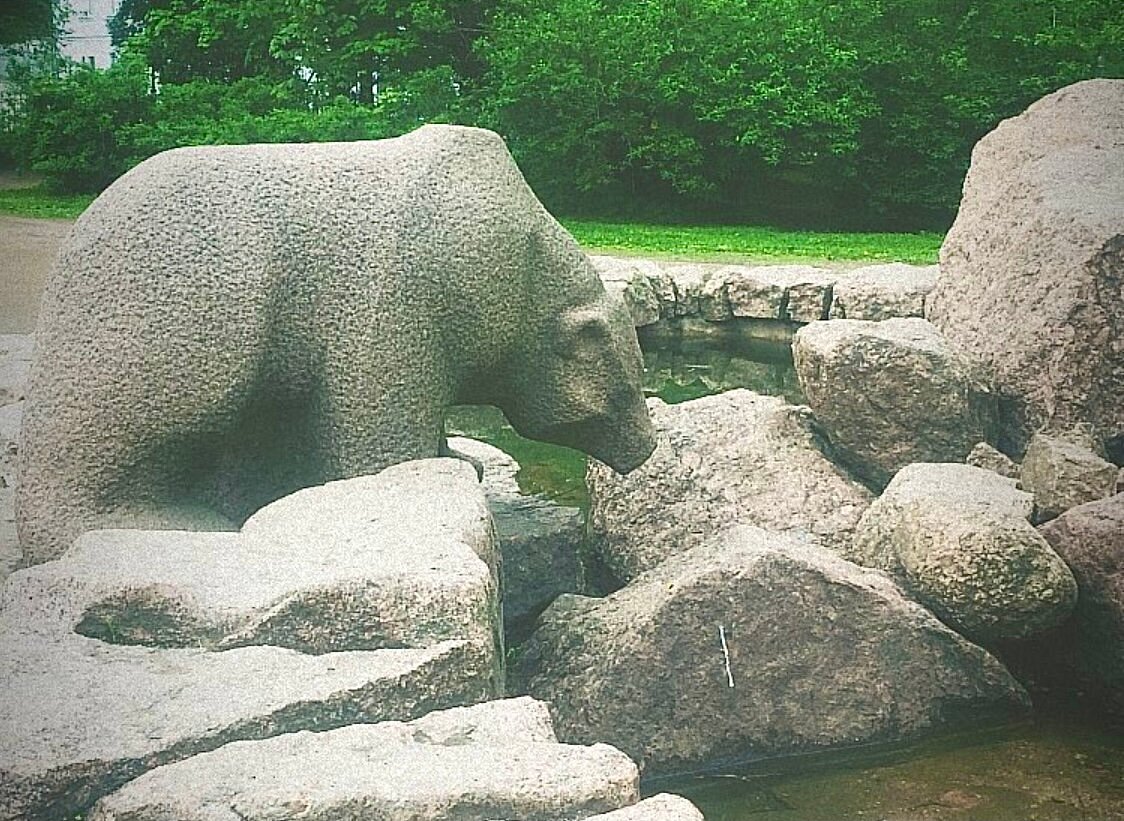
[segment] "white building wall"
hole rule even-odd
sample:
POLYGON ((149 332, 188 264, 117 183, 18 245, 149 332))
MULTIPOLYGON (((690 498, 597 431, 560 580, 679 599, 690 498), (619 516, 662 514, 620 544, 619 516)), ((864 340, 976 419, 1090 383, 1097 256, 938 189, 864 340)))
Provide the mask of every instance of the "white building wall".
POLYGON ((108 29, 108 22, 120 5, 120 0, 68 0, 69 13, 64 23, 60 44, 61 53, 72 60, 100 69, 108 68, 112 61, 111 41, 108 29))

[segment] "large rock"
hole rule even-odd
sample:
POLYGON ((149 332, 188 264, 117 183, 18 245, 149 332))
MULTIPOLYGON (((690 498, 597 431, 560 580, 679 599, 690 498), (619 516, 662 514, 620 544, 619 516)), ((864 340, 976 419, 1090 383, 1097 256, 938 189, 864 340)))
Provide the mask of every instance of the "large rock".
POLYGON ((986 442, 980 442, 971 450, 965 460, 966 464, 989 470, 1003 477, 1017 479, 1020 467, 1009 457, 986 442))
POLYGON ((238 742, 149 772, 97 803, 89 821, 274 821, 281 818, 379 819, 383 821, 486 821, 500 817, 528 821, 559 821, 587 817, 637 802, 639 777, 635 763, 606 744, 587 747, 558 744, 544 705, 529 699, 516 699, 433 713, 414 721, 356 725, 321 733, 295 733, 260 741, 238 742))
POLYGON ((1079 443, 1037 433, 1030 441, 1020 469, 1020 485, 1033 495, 1040 518, 1051 518, 1075 506, 1109 497, 1115 493, 1119 469, 1079 443))
POLYGON ((995 659, 948 628, 908 598, 881 572, 866 570, 793 536, 740 526, 665 562, 604 599, 562 596, 544 614, 519 663, 517 679, 522 691, 549 702, 558 737, 570 743, 610 742, 637 759, 646 775, 694 769, 717 762, 908 738, 934 728, 1020 712, 1027 706, 1024 692, 995 659))
POLYGON ((625 472, 643 462, 654 445, 641 389, 642 360, 631 318, 619 301, 610 298, 584 253, 534 197, 499 136, 486 130, 427 125, 401 138, 367 142, 192 147, 165 152, 141 163, 108 188, 83 214, 58 256, 43 297, 24 422, 16 516, 27 562, 55 558, 85 529, 166 523, 192 530, 230 529, 265 504, 302 487, 368 474, 403 461, 439 455, 446 409, 452 404, 496 404, 523 435, 584 450, 625 472))
POLYGON ((463 461, 443 459, 401 464, 379 474, 305 490, 265 508, 249 520, 240 533, 97 531, 83 535, 63 558, 11 575, 0 596, 0 793, 0 819, 70 817, 139 773, 233 741, 387 719, 410 719, 431 710, 496 697, 503 687, 495 545, 491 521, 473 469, 463 461))
POLYGON ((1079 596, 1073 616, 1050 641, 1050 646, 1036 652, 1071 678, 1067 686, 1085 690, 1119 721, 1124 721, 1124 492, 1110 498, 1074 507, 1040 528, 1040 532, 1069 566, 1077 581, 1079 596))
POLYGON ((962 461, 977 442, 991 438, 994 404, 974 369, 928 322, 914 317, 876 322, 848 319, 814 323, 799 330, 793 342, 794 365, 807 401, 838 454, 857 474, 875 485, 884 485, 899 468, 917 461, 962 461))
POLYGON ((806 409, 786 404, 783 399, 736 390, 670 406, 651 398, 649 404, 657 432, 657 449, 646 465, 624 477, 599 464, 591 462, 587 475, 591 501, 590 518, 591 548, 618 580, 627 581, 673 554, 692 548, 733 522, 742 522, 777 531, 793 531, 813 534, 826 546, 841 550, 849 546, 854 527, 873 496, 865 488, 851 480, 822 454, 806 409))
POLYGON ((937 280, 938 266, 917 266, 900 263, 891 263, 863 267, 841 274, 835 281, 832 297, 831 319, 843 318, 878 321, 894 318, 924 317, 925 303, 937 280))
POLYGON ((975 640, 986 643, 1031 636, 1061 624, 1072 611, 1077 595, 1076 582, 1066 565, 1028 521, 1033 509, 1032 496, 1016 489, 1014 481, 987 470, 963 464, 913 464, 901 470, 863 516, 857 529, 851 558, 861 564, 889 571, 919 600, 949 624, 975 640))
POLYGON ((1067 87, 1036 102, 1025 113, 1003 122, 975 146, 958 215, 941 248, 939 280, 928 302, 928 317, 952 341, 982 360, 998 390, 1014 402, 1014 412, 1004 421, 1008 448, 1020 450, 1032 431, 1046 427, 1063 430, 1077 423, 1091 423, 1102 441, 1124 450, 1124 237, 1124 80, 1091 80, 1067 87))
POLYGON ((482 486, 495 523, 502 558, 501 571, 504 623, 509 636, 524 632, 536 616, 560 593, 584 593, 586 573, 582 558, 585 536, 585 519, 580 508, 562 506, 546 498, 522 493, 517 482, 518 463, 500 449, 476 440, 451 436, 447 442, 452 450, 479 462, 483 468, 482 486))

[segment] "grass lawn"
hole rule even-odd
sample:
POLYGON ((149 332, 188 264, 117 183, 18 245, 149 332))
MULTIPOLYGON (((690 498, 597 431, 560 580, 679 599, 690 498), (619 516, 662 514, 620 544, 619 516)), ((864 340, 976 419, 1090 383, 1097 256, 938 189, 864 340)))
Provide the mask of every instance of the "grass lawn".
MULTIPOLYGON (((599 222, 563 219, 562 223, 586 250, 597 252, 720 261, 775 262, 797 261, 810 262, 829 262, 892 261, 919 264, 935 263, 943 236, 938 233, 849 233, 798 231, 752 226, 669 226, 599 222)), ((0 213, 37 218, 76 218, 93 200, 93 195, 67 195, 50 193, 41 187, 0 189, 0 213)))
POLYGON ((587 251, 621 254, 688 258, 699 260, 765 262, 801 261, 806 262, 838 262, 859 261, 934 264, 944 235, 937 233, 848 233, 799 231, 753 226, 667 226, 609 223, 562 219, 562 223, 587 251))
POLYGON ((19 187, 21 188, 0 189, 0 213, 35 218, 48 218, 75 219, 91 203, 96 195, 80 194, 73 195, 52 193, 41 187, 19 187))

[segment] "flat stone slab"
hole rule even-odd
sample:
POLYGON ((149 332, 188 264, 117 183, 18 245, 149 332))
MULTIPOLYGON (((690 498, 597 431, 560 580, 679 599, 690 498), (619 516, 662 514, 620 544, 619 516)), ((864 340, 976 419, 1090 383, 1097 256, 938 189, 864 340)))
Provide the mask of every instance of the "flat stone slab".
MULTIPOLYGON (((579 746, 558 744, 544 704, 524 697, 434 713, 414 721, 355 725, 322 733, 298 732, 260 741, 237 742, 145 774, 97 803, 88 821, 258 821, 302 817, 345 819, 376 818, 385 821, 421 821, 429 819, 552 821, 587 817, 633 804, 638 798, 639 775, 635 763, 608 745, 579 746)), ((693 817, 667 814, 651 818, 693 817)))
POLYGON ((590 256, 607 290, 623 298, 630 310, 638 327, 671 318, 702 317, 711 321, 724 321, 737 318, 809 322, 828 318, 836 272, 805 265, 752 266, 731 264, 659 261, 601 256, 590 256))
POLYGON ((804 323, 826 319, 829 312, 835 275, 824 269, 802 265, 786 266, 731 266, 723 270, 731 314, 735 317, 785 320, 804 323))
POLYGON ((378 474, 304 490, 268 506, 247 521, 241 533, 98 531, 85 534, 58 560, 14 573, 0 592, 0 805, 0 819, 69 817, 143 771, 242 739, 256 739, 304 729, 328 729, 354 722, 412 718, 431 710, 495 697, 503 689, 492 524, 473 468, 460 460, 436 459, 398 465, 378 474))
POLYGON ((679 796, 664 793, 653 796, 632 806, 608 813, 590 817, 588 821, 600 820, 609 821, 703 821, 703 815, 690 801, 679 796))
POLYGON ((755 265, 669 261, 596 255, 590 257, 607 290, 625 301, 638 328, 665 319, 699 317, 715 323, 740 318, 800 323, 839 318, 875 320, 924 316, 927 295, 934 289, 938 272, 937 266, 921 266, 895 263, 866 266, 849 271, 839 271, 806 265, 755 265))

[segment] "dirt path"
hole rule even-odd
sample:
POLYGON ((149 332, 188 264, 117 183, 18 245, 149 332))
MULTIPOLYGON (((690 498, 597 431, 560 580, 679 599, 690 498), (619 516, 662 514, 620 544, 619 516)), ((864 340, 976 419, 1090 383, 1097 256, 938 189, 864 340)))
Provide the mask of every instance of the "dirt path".
POLYGON ((0 215, 0 334, 29 333, 34 330, 40 297, 48 271, 55 258, 59 246, 73 222, 68 220, 49 220, 0 215))

